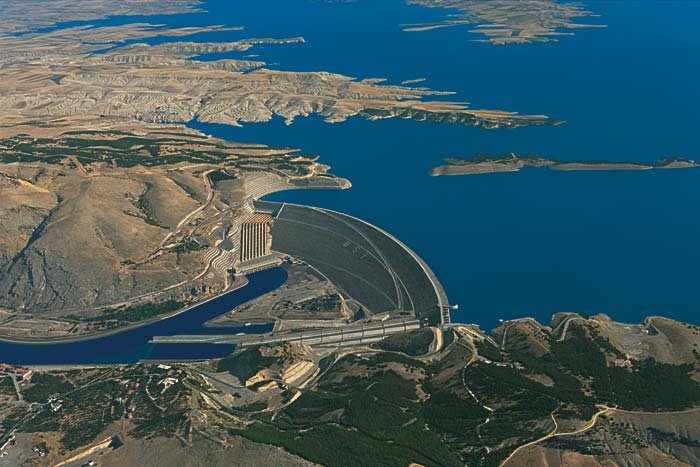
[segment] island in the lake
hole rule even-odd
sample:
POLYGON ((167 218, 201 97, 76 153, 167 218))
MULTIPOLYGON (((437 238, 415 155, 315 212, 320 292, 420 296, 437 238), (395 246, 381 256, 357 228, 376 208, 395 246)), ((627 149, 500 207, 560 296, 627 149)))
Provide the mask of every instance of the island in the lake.
POLYGON ((575 19, 597 16, 587 10, 579 2, 562 2, 555 0, 407 0, 408 4, 431 8, 447 9, 450 13, 446 19, 436 22, 403 25, 405 32, 421 32, 450 27, 474 27, 469 32, 486 37, 474 41, 499 45, 522 44, 557 41, 557 37, 571 35, 573 30, 584 28, 601 28, 606 26, 601 24, 587 24, 574 22, 575 19))
POLYGON ((445 164, 434 168, 429 172, 429 176, 445 176, 483 174, 505 172, 517 172, 525 167, 544 168, 563 171, 609 171, 632 170, 668 169, 691 168, 698 167, 698 163, 693 160, 681 157, 664 157, 653 163, 626 161, 589 160, 585 161, 567 161, 542 157, 536 154, 522 155, 511 152, 501 155, 493 155, 481 153, 471 158, 462 158, 452 157, 444 159, 445 164))

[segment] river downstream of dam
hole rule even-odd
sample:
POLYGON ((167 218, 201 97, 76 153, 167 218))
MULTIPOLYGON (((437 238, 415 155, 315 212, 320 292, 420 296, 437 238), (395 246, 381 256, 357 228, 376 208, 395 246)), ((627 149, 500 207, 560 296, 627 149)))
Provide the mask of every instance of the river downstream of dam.
POLYGON ((133 363, 143 360, 175 360, 208 359, 222 357, 232 352, 234 345, 203 344, 176 344, 160 345, 149 343, 153 337, 159 335, 190 334, 214 334, 261 333, 271 331, 272 325, 256 325, 234 328, 214 328, 202 326, 204 323, 242 304, 274 290, 285 282, 287 275, 284 269, 278 267, 247 275, 248 284, 175 315, 152 323, 102 336, 61 343, 20 343, 0 341, 0 360, 4 363, 27 365, 61 365, 127 363, 133 363))

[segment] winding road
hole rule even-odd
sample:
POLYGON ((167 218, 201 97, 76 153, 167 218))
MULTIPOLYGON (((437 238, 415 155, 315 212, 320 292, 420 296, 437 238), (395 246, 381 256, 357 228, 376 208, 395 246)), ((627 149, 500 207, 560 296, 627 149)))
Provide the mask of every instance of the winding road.
POLYGON ((602 405, 597 405, 598 411, 593 416, 584 426, 574 431, 568 432, 557 433, 558 429, 558 425, 555 416, 555 414, 559 407, 553 411, 550 415, 554 425, 554 429, 546 435, 516 448, 500 465, 504 467, 520 452, 529 447, 543 442, 552 438, 559 437, 574 436, 586 432, 594 426, 600 416, 616 410, 617 409, 602 405))

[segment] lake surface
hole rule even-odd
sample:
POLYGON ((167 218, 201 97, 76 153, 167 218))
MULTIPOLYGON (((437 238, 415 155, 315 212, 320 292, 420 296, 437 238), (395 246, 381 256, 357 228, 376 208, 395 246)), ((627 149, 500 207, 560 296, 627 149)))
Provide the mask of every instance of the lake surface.
MULTIPOLYGON (((402 0, 335 2, 300 0, 207 0, 204 5, 211 13, 129 19, 176 25, 243 25, 244 31, 197 34, 196 40, 233 40, 249 37, 305 37, 306 44, 258 46, 247 52, 207 56, 211 59, 257 54, 276 69, 337 72, 360 78, 383 77, 394 83, 423 76, 431 89, 457 91, 451 98, 470 102, 474 108, 492 108, 547 115, 568 122, 560 126, 496 130, 401 120, 370 122, 357 118, 338 124, 327 124, 317 117, 300 118, 289 128, 278 120, 238 128, 191 123, 211 134, 233 140, 297 147, 331 165, 335 174, 351 179, 354 187, 345 192, 311 191, 278 193, 272 199, 326 207, 358 216, 393 233, 423 257, 439 276, 452 302, 461 306, 452 319, 491 327, 499 320, 529 315, 546 322, 555 311, 604 312, 619 320, 635 322, 652 313, 700 324, 700 241, 700 170, 565 173, 531 169, 515 174, 433 178, 424 175, 445 156, 470 156, 479 152, 537 152, 544 156, 566 160, 589 159, 653 161, 669 154, 699 159, 700 58, 700 1, 589 1, 584 4, 599 16, 578 21, 609 25, 604 29, 579 29, 555 43, 501 46, 472 42, 480 37, 461 27, 414 33, 401 32, 400 24, 443 20, 448 11, 406 5, 402 0)), ((113 18, 96 24, 125 22, 126 18, 113 18)))
POLYGON ((247 275, 248 284, 179 314, 153 323, 121 332, 92 339, 67 343, 43 344, 24 344, 0 342, 0 362, 25 365, 40 364, 84 364, 107 363, 133 363, 145 359, 163 360, 176 359, 206 359, 222 357, 232 352, 234 346, 213 344, 176 344, 158 345, 148 343, 153 336, 184 334, 217 334, 256 333, 267 332, 273 329, 271 325, 241 327, 235 328, 215 328, 203 327, 204 323, 232 309, 241 304, 263 295, 279 287, 286 281, 287 273, 281 268, 275 268, 247 275))
POLYGON ((435 178, 424 175, 445 156, 470 156, 478 152, 532 152, 563 160, 592 159, 653 161, 668 154, 700 159, 697 110, 700 106, 700 32, 694 21, 700 14, 700 2, 669 1, 599 1, 586 3, 599 17, 581 21, 609 25, 604 29, 581 29, 557 43, 501 46, 472 42, 468 28, 452 28, 420 33, 403 33, 399 24, 444 19, 444 11, 404 5, 401 1, 335 3, 298 1, 243 1, 206 3, 219 21, 247 26, 238 36, 305 36, 306 44, 261 47, 252 52, 281 69, 334 71, 358 77, 386 77, 393 83, 424 76, 432 89, 457 91, 455 98, 471 102, 473 107, 506 109, 527 113, 543 113, 568 122, 562 126, 489 130, 453 125, 397 120, 370 122, 357 118, 338 124, 326 124, 319 118, 300 118, 289 128, 279 121, 236 128, 218 125, 192 124, 208 133, 230 139, 298 147, 332 165, 334 173, 352 180, 353 189, 343 192, 313 191, 279 193, 270 198, 326 207, 359 216, 397 235, 432 265, 453 303, 461 305, 453 320, 493 327, 499 319, 530 315, 547 323, 553 312, 606 313, 619 320, 636 322, 653 313, 699 324, 700 248, 700 170, 560 173, 534 169, 512 174, 435 178))

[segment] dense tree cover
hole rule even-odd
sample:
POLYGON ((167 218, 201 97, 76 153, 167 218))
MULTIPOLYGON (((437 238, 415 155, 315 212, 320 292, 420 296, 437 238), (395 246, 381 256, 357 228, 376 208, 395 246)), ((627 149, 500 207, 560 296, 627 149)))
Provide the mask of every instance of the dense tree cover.
POLYGON ((173 249, 172 247, 172 251, 176 253, 183 253, 193 251, 198 251, 203 249, 202 245, 201 245, 196 241, 192 239, 187 239, 177 244, 173 249))
MULTIPOLYGON (((294 404, 273 418, 263 418, 236 433, 257 441, 278 445, 309 460, 332 466, 359 465, 392 465, 415 462, 425 465, 499 465, 515 447, 549 433, 554 427, 553 418, 587 420, 597 411, 596 405, 601 403, 633 410, 680 410, 700 403, 700 386, 688 377, 692 367, 667 365, 651 360, 630 363, 629 367, 616 366, 610 362, 625 356, 593 328, 571 326, 565 341, 549 340, 550 352, 537 357, 522 346, 519 350, 502 350, 486 341, 473 343, 480 356, 469 365, 469 346, 436 363, 427 364, 406 356, 390 353, 380 353, 367 358, 348 356, 331 369, 316 388, 306 393, 294 404), (396 372, 397 364, 405 369, 403 375, 396 372)), ((597 453, 602 447, 592 447, 585 452, 597 453)))
POLYGON ((167 375, 164 371, 154 366, 134 365, 115 369, 74 370, 59 374, 43 373, 34 373, 30 386, 23 391, 28 400, 42 404, 29 411, 20 409, 17 413, 5 418, 3 425, 6 430, 15 428, 21 432, 33 433, 40 432, 59 432, 61 450, 67 452, 89 445, 111 424, 123 418, 130 408, 129 436, 136 438, 167 436, 182 432, 182 427, 188 423, 190 390, 180 378, 165 391, 161 382, 167 375), (53 405, 46 402, 51 397, 55 398, 53 405))
MULTIPOLYGON (((327 466, 390 465, 418 463, 425 465, 460 466, 464 463, 458 454, 444 448, 443 439, 439 430, 433 428, 432 422, 437 419, 449 423, 440 411, 441 403, 425 403, 416 396, 416 381, 401 376, 386 367, 393 356, 382 355, 378 361, 371 359, 358 367, 365 369, 373 368, 368 374, 361 376, 343 376, 343 372, 332 371, 317 388, 307 393, 272 421, 260 420, 245 429, 232 431, 253 440, 283 446, 286 450, 327 466)), ((460 413, 451 412, 450 416, 459 416, 472 421, 472 426, 480 422, 483 409, 474 405, 453 402, 453 407, 459 407, 460 413)), ((452 427, 455 433, 459 432, 459 427, 452 427)), ((414 366, 413 371, 419 371, 420 366, 414 366)))
POLYGON ((261 370, 268 367, 278 360, 274 357, 267 357, 262 355, 258 347, 253 347, 244 349, 220 360, 216 364, 216 368, 218 372, 228 372, 237 378, 243 383, 261 370))
POLYGON ((103 311, 100 315, 92 317, 69 316, 68 319, 74 319, 78 321, 97 323, 106 323, 111 322, 115 326, 124 323, 132 323, 154 318, 158 316, 174 312, 186 306, 185 302, 174 300, 167 300, 167 301, 156 303, 148 303, 122 308, 111 308, 103 311))
POLYGON ((581 327, 572 327, 566 340, 552 343, 552 355, 563 369, 579 377, 591 379, 591 387, 598 402, 602 402, 632 410, 637 409, 655 411, 681 410, 700 402, 700 386, 690 378, 691 365, 671 365, 659 363, 651 359, 633 362, 631 368, 608 365, 605 353, 600 348, 607 349, 610 344, 600 344, 602 337, 596 334, 591 340, 581 327))
POLYGON ((404 353, 411 356, 420 356, 428 353, 431 344, 434 338, 433 332, 430 329, 427 328, 407 333, 391 335, 375 345, 382 350, 404 353))
POLYGON ((222 170, 213 172, 208 175, 210 181, 212 185, 217 186, 221 181, 232 180, 236 178, 225 171, 222 170))
POLYGON ((15 388, 11 376, 4 376, 0 375, 0 394, 5 395, 15 395, 15 388))
POLYGON ((47 373, 37 373, 32 376, 31 385, 22 392, 24 399, 30 402, 36 402, 45 403, 50 397, 68 392, 74 388, 74 385, 68 381, 63 376, 47 373))

